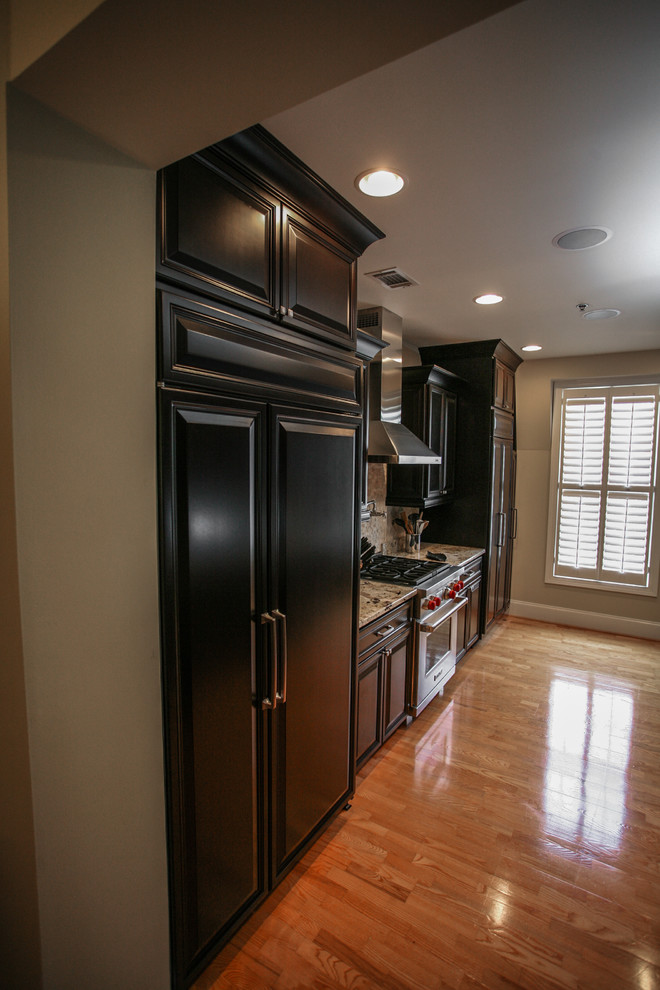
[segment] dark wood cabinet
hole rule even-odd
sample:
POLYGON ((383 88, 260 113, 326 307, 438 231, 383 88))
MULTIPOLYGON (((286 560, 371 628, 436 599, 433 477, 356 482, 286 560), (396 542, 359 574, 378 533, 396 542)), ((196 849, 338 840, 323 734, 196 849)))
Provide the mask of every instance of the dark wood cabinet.
POLYGON ((358 329, 356 345, 356 356, 361 362, 360 378, 361 384, 362 408, 362 461, 361 484, 361 518, 366 521, 371 517, 367 506, 368 500, 368 465, 369 423, 371 413, 370 406, 370 387, 369 383, 371 362, 376 358, 387 345, 382 339, 374 337, 358 329))
POLYGON ((384 658, 381 651, 377 651, 360 664, 358 668, 356 749, 357 766, 359 767, 381 746, 383 713, 382 709, 384 658))
POLYGON ((280 297, 278 244, 280 239, 281 205, 277 198, 237 169, 224 157, 210 149, 170 165, 159 174, 160 224, 158 275, 227 299, 265 316, 277 312, 280 297))
POLYGON ((409 663, 412 641, 412 628, 409 628, 406 636, 391 644, 385 651, 385 673, 383 685, 383 741, 387 739, 406 718, 407 706, 407 691, 409 663))
POLYGON ((267 320, 259 320, 241 311, 188 292, 175 291, 167 286, 157 291, 158 318, 160 327, 158 353, 159 378, 178 385, 203 390, 223 390, 228 387, 247 396, 275 399, 288 392, 295 393, 297 400, 325 408, 350 412, 356 415, 361 413, 363 364, 357 356, 342 349, 299 340, 267 320))
POLYGON ((355 348, 357 259, 368 245, 384 234, 337 194, 262 127, 256 126, 165 168, 159 175, 159 252, 156 264, 159 278, 190 287, 272 319, 303 334, 349 348, 355 348))
MULTIPOLYGON (((355 355, 355 262, 366 246, 382 234, 261 127, 254 127, 165 169, 159 175, 157 276, 162 657, 173 986, 185 990, 345 803, 354 789, 359 517, 362 457, 362 360, 355 355)), ((392 721, 397 701, 393 694, 386 718, 392 721)))
POLYGON ((467 606, 460 614, 461 618, 459 623, 457 641, 457 660, 461 659, 480 637, 480 621, 482 576, 480 575, 466 583, 462 593, 467 600, 467 606))
POLYGON ((442 368, 429 365, 402 368, 402 423, 443 458, 440 465, 388 465, 386 504, 426 509, 452 500, 455 489, 456 433, 457 392, 461 378, 442 368))
POLYGON ((513 412, 515 409, 515 371, 502 361, 495 359, 494 368, 494 392, 493 403, 496 407, 513 412))
POLYGON ((359 769, 379 748, 382 744, 407 718, 412 642, 411 603, 407 602, 360 630, 359 648, 356 728, 356 764, 359 769))
POLYGON ((283 320, 302 330, 323 337, 334 335, 339 343, 354 342, 355 330, 351 317, 356 304, 356 256, 320 228, 289 208, 283 208, 282 299, 279 312, 283 320))
POLYGON ((501 340, 486 340, 461 344, 441 345, 419 348, 423 363, 433 362, 459 375, 467 384, 458 392, 456 480, 454 501, 426 512, 429 525, 424 538, 430 541, 467 546, 485 547, 484 568, 484 588, 481 597, 481 631, 485 632, 492 623, 509 605, 513 546, 515 535, 515 371, 522 360, 501 340))
POLYGON ((352 790, 353 646, 355 607, 358 423, 354 417, 165 389, 160 392, 163 583, 164 664, 171 866, 176 968, 182 986, 273 886, 333 813, 344 805, 352 790))
POLYGON ((493 437, 493 444, 490 526, 488 562, 488 599, 486 605, 486 629, 509 605, 512 550, 512 539, 514 483, 513 459, 514 453, 512 440, 493 437))

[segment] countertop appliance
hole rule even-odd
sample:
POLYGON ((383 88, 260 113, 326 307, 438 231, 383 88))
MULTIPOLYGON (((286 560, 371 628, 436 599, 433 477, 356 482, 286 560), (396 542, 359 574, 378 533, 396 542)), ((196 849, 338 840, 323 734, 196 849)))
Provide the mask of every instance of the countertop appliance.
POLYGON ((444 687, 455 671, 458 624, 462 619, 467 600, 461 593, 465 584, 469 583, 481 569, 481 558, 462 567, 433 560, 375 554, 365 564, 361 573, 363 578, 416 588, 413 612, 415 628, 414 668, 412 672, 409 713, 416 717, 430 701, 443 691, 444 687))

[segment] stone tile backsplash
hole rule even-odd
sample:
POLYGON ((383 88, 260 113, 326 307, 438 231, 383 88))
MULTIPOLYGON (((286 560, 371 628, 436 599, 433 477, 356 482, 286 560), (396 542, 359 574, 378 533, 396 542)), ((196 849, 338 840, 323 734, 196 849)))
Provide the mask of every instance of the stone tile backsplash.
POLYGON ((385 512, 385 516, 373 516, 368 520, 362 523, 361 534, 369 540, 380 553, 385 545, 385 553, 396 554, 406 547, 406 539, 403 530, 394 524, 394 519, 400 516, 401 508, 405 508, 409 514, 418 510, 401 507, 386 506, 386 472, 388 467, 384 464, 374 463, 368 465, 368 499, 375 501, 377 512, 385 512))

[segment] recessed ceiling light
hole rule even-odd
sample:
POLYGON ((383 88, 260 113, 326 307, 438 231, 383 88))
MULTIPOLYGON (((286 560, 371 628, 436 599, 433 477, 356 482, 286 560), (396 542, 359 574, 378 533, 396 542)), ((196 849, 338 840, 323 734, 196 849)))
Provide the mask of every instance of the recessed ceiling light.
POLYGON ((612 231, 608 228, 601 226, 591 226, 589 227, 577 227, 562 232, 554 237, 552 241, 553 245, 559 248, 567 250, 583 250, 597 246, 612 238, 612 231))
POLYGON ((371 169, 358 175, 355 181, 357 188, 367 195, 375 197, 385 197, 393 195, 400 191, 405 183, 405 178, 394 170, 383 168, 378 169, 371 169))
POLYGON ((483 294, 474 298, 474 302, 480 305, 490 305, 498 303, 502 301, 503 297, 497 294, 491 293, 486 293, 488 294, 483 294))
POLYGON ((536 345, 532 344, 530 345, 526 345, 522 347, 522 351, 529 352, 533 352, 542 350, 542 345, 536 345))
POLYGON ((582 318, 589 320, 603 320, 618 317, 621 313, 621 311, 617 309, 600 309, 596 310, 588 310, 582 314, 582 318))

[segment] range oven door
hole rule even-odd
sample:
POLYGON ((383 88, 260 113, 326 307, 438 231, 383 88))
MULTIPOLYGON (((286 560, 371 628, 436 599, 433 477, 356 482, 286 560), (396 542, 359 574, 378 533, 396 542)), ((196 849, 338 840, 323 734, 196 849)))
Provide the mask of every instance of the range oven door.
POLYGON ((456 666, 458 621, 464 621, 461 612, 467 605, 467 598, 457 597, 456 599, 448 600, 436 611, 418 620, 416 624, 417 642, 411 708, 411 714, 415 716, 437 695, 442 692, 444 686, 453 674, 456 666))

